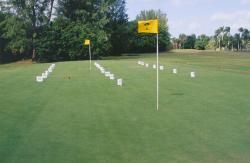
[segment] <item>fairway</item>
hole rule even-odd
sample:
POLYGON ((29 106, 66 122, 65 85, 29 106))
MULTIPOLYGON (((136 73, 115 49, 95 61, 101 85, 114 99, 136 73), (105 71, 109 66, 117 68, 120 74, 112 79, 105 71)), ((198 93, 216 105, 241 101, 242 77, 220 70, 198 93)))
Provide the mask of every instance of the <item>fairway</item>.
POLYGON ((97 61, 124 81, 123 87, 118 87, 115 81, 109 80, 93 66, 90 73, 88 61, 63 62, 56 63, 56 67, 52 75, 44 83, 37 83, 34 78, 43 72, 51 64, 20 64, 16 63, 0 65, 0 163, 50 162, 125 163, 147 163, 186 162, 250 162, 250 72, 250 53, 226 53, 187 51, 176 51, 167 53, 160 53, 160 65, 165 66, 165 70, 160 72, 160 92, 159 111, 156 110, 156 70, 151 67, 156 61, 155 54, 146 54, 135 56, 112 57, 97 61), (142 67, 136 63, 140 60, 150 64, 149 68, 142 67), (193 80, 190 76, 190 71, 195 71, 197 75, 193 80), (171 73, 173 68, 178 68, 178 74, 171 73))

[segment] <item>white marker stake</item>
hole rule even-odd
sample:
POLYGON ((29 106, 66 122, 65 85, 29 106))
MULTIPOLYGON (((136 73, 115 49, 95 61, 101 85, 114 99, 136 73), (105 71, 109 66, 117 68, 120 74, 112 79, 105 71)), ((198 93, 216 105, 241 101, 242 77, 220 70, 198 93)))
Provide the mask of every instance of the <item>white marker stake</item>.
POLYGON ((47 77, 46 73, 42 73, 42 77, 43 79, 47 79, 47 77))
POLYGON ((53 69, 51 68, 49 68, 48 71, 50 73, 52 73, 53 69))
POLYGON ((173 69, 173 74, 177 74, 177 69, 173 69))
POLYGON ((45 73, 48 77, 49 74, 49 71, 45 71, 45 73))
POLYGON ((122 86, 123 84, 123 83, 122 79, 117 79, 117 84, 118 86, 122 86))
POLYGON ((37 76, 36 79, 37 82, 43 82, 43 77, 41 76, 37 76))
POLYGON ((191 72, 191 78, 195 78, 196 77, 195 72, 191 72))
POLYGON ((114 74, 110 74, 110 80, 114 80, 115 78, 114 79, 114 74))
POLYGON ((105 72, 105 76, 108 77, 109 77, 111 73, 109 72, 105 72))

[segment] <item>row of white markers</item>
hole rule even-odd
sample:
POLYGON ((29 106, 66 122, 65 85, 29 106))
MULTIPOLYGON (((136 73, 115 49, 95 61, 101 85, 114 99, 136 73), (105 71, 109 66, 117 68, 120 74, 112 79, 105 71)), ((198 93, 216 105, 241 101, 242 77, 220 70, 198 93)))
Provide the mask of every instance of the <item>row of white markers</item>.
POLYGON ((43 72, 41 76, 37 76, 36 79, 36 81, 40 83, 46 80, 53 71, 55 69, 56 65, 55 64, 51 64, 51 65, 44 73, 43 72))
MULTIPOLYGON (((149 66, 149 64, 142 61, 138 61, 138 65, 145 66, 147 69, 149 66)), ((191 78, 195 78, 196 77, 196 73, 195 72, 191 72, 190 75, 191 78)), ((174 73, 172 74, 177 74, 178 72, 176 68, 174 68, 172 72, 174 73)), ((165 69, 164 66, 159 66, 159 70, 163 71, 165 69)), ((156 69, 157 66, 154 64, 153 65, 153 69, 156 69)))
MULTIPOLYGON (((105 75, 105 77, 109 78, 111 80, 115 80, 115 75, 110 72, 111 71, 107 71, 103 68, 105 67, 103 67, 99 64, 98 64, 96 61, 95 64, 94 64, 97 69, 99 69, 101 73, 105 75)), ((118 86, 122 86, 123 84, 123 80, 121 79, 117 79, 117 84, 118 86)))

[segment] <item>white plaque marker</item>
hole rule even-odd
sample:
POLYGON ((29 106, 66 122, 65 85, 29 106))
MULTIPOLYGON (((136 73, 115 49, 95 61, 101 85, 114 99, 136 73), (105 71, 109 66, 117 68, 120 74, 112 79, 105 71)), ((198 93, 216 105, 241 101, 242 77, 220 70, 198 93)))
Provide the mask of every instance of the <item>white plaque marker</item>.
POLYGON ((149 66, 149 64, 145 64, 145 67, 148 68, 149 66))
POLYGON ((195 72, 191 72, 191 78, 195 78, 196 76, 195 72))
POLYGON ((43 82, 43 77, 41 76, 37 76, 36 79, 37 82, 43 82))
POLYGON ((105 72, 105 70, 103 69, 101 69, 101 73, 104 74, 105 72))
POLYGON ((156 65, 154 63, 153 68, 156 69, 156 65))
POLYGON ((118 86, 122 86, 123 84, 123 80, 121 79, 117 79, 117 84, 118 86))
POLYGON ((46 73, 42 73, 42 75, 43 79, 47 79, 48 75, 47 77, 46 73))
POLYGON ((110 75, 110 80, 114 80, 115 79, 113 74, 110 75))
POLYGON ((109 77, 111 73, 109 72, 105 72, 105 76, 108 77, 109 77))
POLYGON ((160 70, 164 70, 164 66, 160 66, 160 70))
POLYGON ((173 74, 177 74, 177 69, 173 69, 173 74))

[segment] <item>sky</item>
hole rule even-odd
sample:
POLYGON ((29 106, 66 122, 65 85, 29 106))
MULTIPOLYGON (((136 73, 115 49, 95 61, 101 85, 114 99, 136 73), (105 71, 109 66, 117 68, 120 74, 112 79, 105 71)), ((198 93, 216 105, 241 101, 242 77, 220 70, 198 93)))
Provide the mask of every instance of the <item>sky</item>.
POLYGON ((250 29, 250 0, 127 0, 127 12, 130 20, 135 19, 136 15, 140 13, 141 10, 155 9, 159 9, 166 13, 168 18, 169 31, 172 37, 178 37, 180 33, 201 35, 202 34, 213 35, 216 29, 221 26, 230 26, 231 28, 232 34, 236 33, 239 27, 244 27, 250 29))

